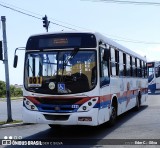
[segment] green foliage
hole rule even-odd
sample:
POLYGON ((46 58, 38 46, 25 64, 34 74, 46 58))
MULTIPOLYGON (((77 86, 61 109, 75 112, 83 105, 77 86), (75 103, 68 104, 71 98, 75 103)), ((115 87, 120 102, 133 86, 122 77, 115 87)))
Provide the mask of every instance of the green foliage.
MULTIPOLYGON (((13 85, 10 85, 10 93, 11 97, 18 97, 22 96, 23 92, 22 92, 21 88, 17 88, 13 85)), ((0 97, 6 97, 6 86, 5 82, 1 81, 0 82, 0 97)))
POLYGON ((6 87, 5 82, 1 81, 0 82, 0 97, 5 97, 6 91, 6 87))

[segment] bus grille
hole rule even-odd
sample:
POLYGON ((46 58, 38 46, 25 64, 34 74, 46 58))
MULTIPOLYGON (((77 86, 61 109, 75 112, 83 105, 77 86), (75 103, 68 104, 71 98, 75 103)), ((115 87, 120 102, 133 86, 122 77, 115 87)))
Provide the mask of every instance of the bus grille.
POLYGON ((74 112, 75 108, 71 108, 71 106, 69 107, 62 106, 58 107, 58 111, 56 108, 57 107, 47 106, 42 106, 41 109, 41 111, 56 112, 62 112, 60 113, 65 112, 74 112))
POLYGON ((71 98, 67 99, 69 98, 65 99, 59 99, 61 98, 57 99, 45 98, 36 98, 36 100, 43 104, 47 104, 54 105, 52 104, 57 105, 61 105, 74 104, 79 101, 83 99, 84 98, 71 98))
POLYGON ((54 120, 61 121, 68 120, 68 119, 70 115, 53 115, 43 114, 46 119, 49 120, 53 120, 56 121, 54 120))

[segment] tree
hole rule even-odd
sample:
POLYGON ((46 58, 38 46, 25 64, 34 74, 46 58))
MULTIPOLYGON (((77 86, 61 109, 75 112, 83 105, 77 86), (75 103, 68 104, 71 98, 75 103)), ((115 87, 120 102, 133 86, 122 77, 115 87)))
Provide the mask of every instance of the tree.
POLYGON ((6 86, 5 82, 1 81, 0 82, 0 97, 5 97, 6 93, 6 86))
POLYGON ((23 95, 22 89, 20 88, 15 88, 14 95, 15 97, 19 97, 23 95))
MULTIPOLYGON (((11 97, 19 97, 23 95, 22 89, 21 88, 17 88, 13 85, 10 85, 10 91, 11 95, 10 93, 11 97)), ((6 97, 6 85, 4 81, 0 81, 0 97, 6 97)))

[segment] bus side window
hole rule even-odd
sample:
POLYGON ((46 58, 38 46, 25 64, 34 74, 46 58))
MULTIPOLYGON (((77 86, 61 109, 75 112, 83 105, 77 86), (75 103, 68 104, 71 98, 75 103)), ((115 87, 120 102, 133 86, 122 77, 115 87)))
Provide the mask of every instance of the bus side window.
POLYGON ((126 55, 127 54, 123 53, 123 60, 124 72, 124 76, 126 76, 126 55))
POLYGON ((135 77, 136 77, 136 66, 135 59, 136 58, 132 57, 132 76, 135 77))
POLYGON ((141 61, 140 59, 137 59, 137 67, 138 77, 141 77, 142 75, 142 71, 141 73, 142 68, 141 70, 142 66, 141 61))
POLYGON ((132 56, 130 56, 130 72, 131 76, 133 76, 133 72, 132 63, 132 56))
POLYGON ((124 75, 124 71, 123 60, 123 52, 121 51, 119 51, 119 76, 123 76, 124 75))
POLYGON ((135 58, 135 74, 136 78, 138 75, 137 72, 138 74, 137 62, 137 58, 135 58))
POLYGON ((126 76, 131 76, 131 68, 130 61, 130 57, 127 53, 126 56, 126 76))
POLYGON ((146 62, 142 61, 142 77, 145 78, 145 63, 146 62))
POLYGON ((142 77, 142 60, 140 60, 140 77, 142 77))
POLYGON ((113 48, 110 49, 111 57, 111 72, 112 76, 116 76, 116 66, 115 53, 115 49, 113 48))
POLYGON ((147 63, 145 61, 145 78, 149 77, 148 76, 148 74, 147 63))
POLYGON ((109 74, 109 67, 108 69, 109 63, 109 59, 108 61, 104 60, 103 56, 104 54, 104 50, 108 50, 109 49, 105 49, 100 47, 100 87, 101 87, 110 83, 109 74))
POLYGON ((155 71, 156 77, 160 77, 160 67, 156 67, 155 69, 156 73, 155 71))
POLYGON ((116 68, 116 75, 119 76, 119 51, 117 50, 115 50, 115 56, 116 68))

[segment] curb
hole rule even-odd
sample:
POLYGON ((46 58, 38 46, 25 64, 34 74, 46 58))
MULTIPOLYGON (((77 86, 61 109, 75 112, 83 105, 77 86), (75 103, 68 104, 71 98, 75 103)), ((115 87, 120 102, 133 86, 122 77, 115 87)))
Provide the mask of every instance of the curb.
POLYGON ((4 128, 11 127, 20 126, 29 125, 33 123, 25 123, 21 122, 19 123, 15 123, 11 124, 13 123, 9 124, 11 123, 0 125, 0 128, 4 128))

